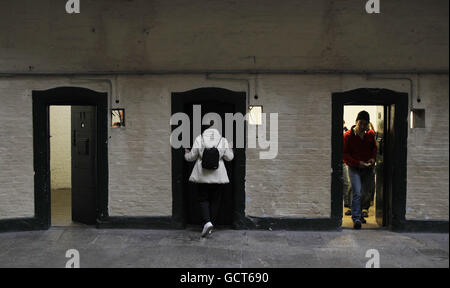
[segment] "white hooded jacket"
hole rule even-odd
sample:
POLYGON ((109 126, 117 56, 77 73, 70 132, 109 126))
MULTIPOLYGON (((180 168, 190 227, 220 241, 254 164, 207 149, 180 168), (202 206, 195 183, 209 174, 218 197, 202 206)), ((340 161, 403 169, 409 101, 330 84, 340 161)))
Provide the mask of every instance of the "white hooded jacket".
POLYGON ((232 148, 229 148, 229 144, 226 138, 221 136, 218 130, 213 128, 205 130, 203 133, 196 137, 191 151, 185 154, 185 160, 191 162, 196 161, 189 179, 190 182, 201 183, 209 183, 222 184, 229 183, 229 179, 227 173, 223 160, 230 161, 233 159, 234 155, 232 148), (205 147, 208 148, 216 147, 218 149, 220 158, 219 161, 219 167, 215 170, 210 170, 202 168, 202 157, 205 147), (202 134, 203 136, 203 142, 202 139, 202 134))

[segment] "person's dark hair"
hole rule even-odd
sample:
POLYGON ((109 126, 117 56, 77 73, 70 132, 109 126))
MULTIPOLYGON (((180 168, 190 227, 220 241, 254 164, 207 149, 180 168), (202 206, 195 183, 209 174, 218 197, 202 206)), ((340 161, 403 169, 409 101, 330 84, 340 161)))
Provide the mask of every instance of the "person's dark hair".
POLYGON ((367 120, 365 121, 370 122, 370 116, 368 112, 363 110, 358 113, 356 121, 361 120, 367 120))

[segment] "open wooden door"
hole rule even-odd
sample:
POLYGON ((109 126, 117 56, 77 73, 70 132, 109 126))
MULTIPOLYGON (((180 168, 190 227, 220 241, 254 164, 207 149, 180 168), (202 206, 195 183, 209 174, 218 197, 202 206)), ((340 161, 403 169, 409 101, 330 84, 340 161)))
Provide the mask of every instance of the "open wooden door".
POLYGON ((377 155, 377 181, 376 204, 376 219, 378 224, 382 226, 388 226, 390 223, 392 205, 393 185, 393 180, 395 176, 394 157, 396 157, 394 150, 395 146, 395 104, 385 105, 384 110, 384 132, 382 137, 379 142, 379 154, 383 154, 381 157, 381 163, 379 163, 380 159, 377 155))
POLYGON ((385 139, 386 123, 385 119, 386 115, 386 106, 383 106, 383 115, 382 122, 378 126, 376 142, 377 142, 376 171, 376 187, 375 216, 377 224, 381 226, 385 225, 384 220, 384 209, 383 205, 384 195, 384 173, 385 139))

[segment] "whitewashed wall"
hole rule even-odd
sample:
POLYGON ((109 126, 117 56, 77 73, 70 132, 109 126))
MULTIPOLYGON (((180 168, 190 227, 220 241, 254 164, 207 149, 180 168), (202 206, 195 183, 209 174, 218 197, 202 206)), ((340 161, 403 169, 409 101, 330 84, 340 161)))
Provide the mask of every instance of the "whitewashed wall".
POLYGON ((50 106, 50 157, 51 179, 51 189, 60 189, 71 188, 71 106, 50 106))
MULTIPOLYGON (((405 81, 367 80, 365 76, 339 75, 260 75, 258 82, 258 100, 250 98, 250 104, 263 105, 265 113, 279 113, 279 152, 276 160, 260 160, 258 150, 247 149, 246 186, 246 214, 253 216, 294 217, 328 217, 330 213, 331 169, 331 92, 345 91, 362 87, 380 87, 402 92, 409 92, 409 83, 405 81)), ((171 215, 171 157, 169 141, 170 93, 204 87, 220 87, 237 91, 246 91, 246 83, 215 80, 206 80, 204 76, 134 76, 118 77, 119 106, 126 109, 127 125, 124 129, 109 128, 109 171, 110 215, 140 216, 171 215)), ((407 218, 412 219, 448 219, 449 171, 448 160, 448 76, 429 76, 420 76, 421 105, 415 104, 416 108, 424 107, 427 112, 427 129, 410 129, 408 137, 408 155, 407 218)), ((33 179, 31 90, 73 85, 78 82, 66 78, 26 77, 0 80, 0 98, 5 105, 0 105, 0 119, 6 124, 0 127, 2 159, 0 174, 0 210, 2 218, 24 216, 33 214, 33 179)), ((108 91, 107 85, 86 83, 82 86, 99 91, 108 91)), ((229 77, 245 77, 245 75, 229 75, 229 77)))

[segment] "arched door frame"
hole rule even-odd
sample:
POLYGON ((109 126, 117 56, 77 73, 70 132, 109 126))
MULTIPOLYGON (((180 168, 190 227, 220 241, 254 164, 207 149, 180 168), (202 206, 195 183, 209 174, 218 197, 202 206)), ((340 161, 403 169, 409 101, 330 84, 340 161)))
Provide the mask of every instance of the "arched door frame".
MULTIPOLYGON (((172 115, 179 112, 184 112, 184 107, 186 103, 200 102, 205 101, 213 101, 221 103, 233 104, 235 108, 235 113, 241 113, 245 116, 247 112, 246 101, 246 93, 233 91, 227 89, 212 87, 200 88, 183 92, 176 92, 172 93, 171 103, 172 115)), ((172 148, 172 195, 173 199, 172 212, 172 220, 173 226, 181 228, 186 226, 187 213, 185 205, 184 189, 183 184, 183 174, 184 148, 176 149, 172 148)), ((245 148, 234 148, 233 172, 235 178, 231 179, 233 187, 233 205, 233 227, 238 228, 243 227, 246 221, 245 216, 245 160, 245 148)), ((177 127, 172 126, 172 131, 177 127)))
POLYGON ((342 134, 344 105, 395 105, 394 131, 395 135, 394 152, 395 158, 391 161, 395 168, 392 178, 392 193, 389 204, 389 228, 393 230, 397 229, 401 229, 405 222, 406 206, 406 179, 407 165, 408 107, 408 94, 385 89, 363 88, 345 92, 333 93, 332 98, 332 171, 331 208, 331 218, 341 227, 343 210, 342 203, 343 199, 342 182, 342 164, 343 132, 342 134))
POLYGON ((96 213, 97 223, 108 217, 108 146, 107 135, 108 131, 107 98, 107 93, 99 92, 84 88, 78 87, 59 87, 52 89, 32 92, 33 106, 33 133, 34 163, 35 179, 34 183, 35 205, 35 216, 32 221, 32 226, 36 229, 47 229, 51 226, 50 175, 50 144, 49 109, 50 105, 75 105, 80 106, 87 105, 96 107, 97 113, 97 188, 95 197, 96 201, 96 213))

